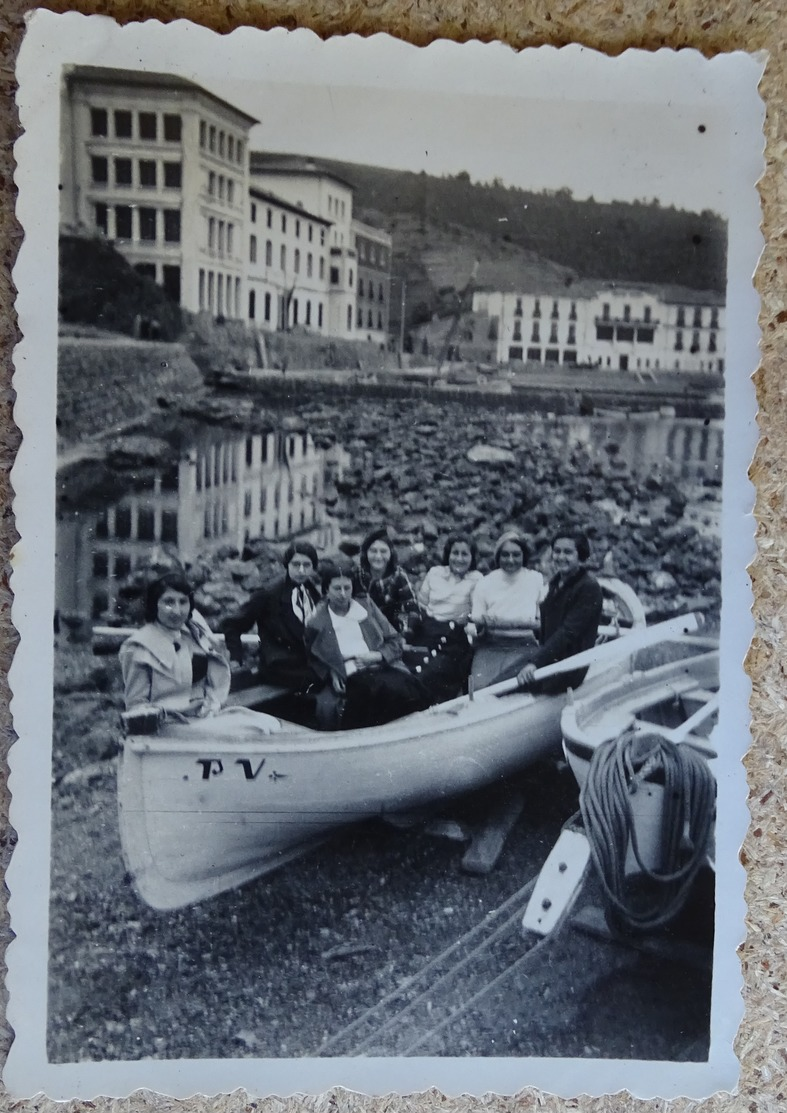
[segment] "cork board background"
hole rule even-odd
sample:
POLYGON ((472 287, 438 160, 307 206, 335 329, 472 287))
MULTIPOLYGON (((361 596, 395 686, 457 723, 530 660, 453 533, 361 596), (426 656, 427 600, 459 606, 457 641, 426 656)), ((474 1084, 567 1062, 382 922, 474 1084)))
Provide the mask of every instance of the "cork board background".
MULTIPOLYGON (((446 1098, 437 1092, 370 1099, 338 1089, 316 1097, 273 1098, 255 1102, 256 1113, 287 1113, 304 1108, 319 1113, 385 1113, 391 1111, 460 1113, 481 1106, 503 1113, 575 1109, 585 1113, 637 1110, 768 1113, 785 1108, 787 1101, 787 1006, 782 982, 787 964, 787 930, 783 922, 785 841, 785 761, 783 740, 787 729, 787 683, 782 659, 787 639, 787 566, 784 555, 787 518, 782 490, 787 474, 781 451, 787 430, 787 394, 781 383, 781 362, 787 355, 787 5, 783 0, 656 0, 324 0, 271 0, 173 0, 158 4, 141 0, 76 0, 69 4, 50 3, 51 10, 111 14, 121 20, 191 18, 223 33, 239 25, 308 27, 320 34, 387 32, 421 45, 435 38, 503 40, 516 48, 577 42, 614 55, 628 48, 693 47, 708 55, 729 50, 768 51, 769 59, 760 90, 766 105, 766 172, 761 184, 765 245, 756 280, 761 299, 762 364, 756 376, 761 440, 751 474, 756 484, 759 556, 753 568, 756 634, 747 665, 753 684, 752 706, 754 746, 747 760, 752 822, 741 856, 748 871, 748 937, 741 949, 746 1015, 735 1045, 742 1067, 739 1092, 702 1101, 642 1102, 625 1094, 565 1101, 528 1090, 512 1098, 446 1098)), ((0 382, 3 391, 0 424, 0 544, 4 561, 0 606, 0 744, 5 752, 12 741, 5 674, 15 648, 8 590, 8 555, 15 538, 8 474, 19 438, 12 421, 11 356, 17 334, 10 273, 22 233, 14 223, 13 144, 17 127, 13 69, 28 4, 21 0, 3 0, 0 16, 0 254, 0 382)), ((204 1110, 251 1111, 248 1094, 177 1101, 142 1092, 129 1099, 69 1103, 68 1109, 130 1112, 177 1108, 177 1113, 200 1113, 204 1110)), ((54 1111, 58 1104, 42 1098, 12 1104, 21 1113, 54 1111)), ((13 835, 5 822, 0 829, 0 859, 4 866, 12 850, 13 835)), ((12 1033, 0 1032, 0 1050, 7 1051, 12 1033)), ((3 782, 0 807, 6 816, 8 801, 3 782)), ((5 917, 1 928, 6 942, 9 934, 5 917)), ((0 1109, 9 1106, 0 1091, 0 1109)))

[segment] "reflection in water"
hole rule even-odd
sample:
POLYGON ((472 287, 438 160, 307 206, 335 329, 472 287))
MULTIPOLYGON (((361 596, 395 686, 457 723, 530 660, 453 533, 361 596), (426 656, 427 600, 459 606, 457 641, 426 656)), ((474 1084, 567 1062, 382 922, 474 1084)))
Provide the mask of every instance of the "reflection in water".
POLYGON ((58 609, 65 613, 91 614, 94 618, 114 612, 119 582, 162 549, 186 562, 225 546, 241 550, 247 540, 262 537, 274 542, 297 536, 308 537, 320 549, 334 549, 339 539, 336 525, 325 516, 325 491, 350 460, 344 449, 318 450, 307 432, 276 432, 258 434, 203 437, 175 464, 154 474, 145 489, 139 489, 100 511, 78 511, 62 516, 57 524, 56 595, 58 609))
POLYGON ((520 415, 516 421, 527 427, 529 437, 534 441, 544 440, 556 447, 563 446, 568 450, 581 445, 593 456, 598 456, 614 445, 618 456, 631 471, 643 475, 653 470, 682 479, 722 481, 723 421, 666 417, 650 414, 630 414, 621 416, 589 417, 539 417, 531 415, 520 415))
MULTIPOLYGON (((242 550, 245 541, 259 537, 282 543, 295 536, 308 537, 320 551, 334 550, 340 539, 338 525, 326 515, 326 491, 349 464, 349 454, 338 446, 328 451, 317 449, 309 433, 280 431, 251 435, 212 432, 202 434, 179 461, 153 475, 146 489, 138 489, 100 511, 76 511, 61 516, 57 529, 56 595, 59 612, 98 616, 113 614, 119 582, 162 549, 186 562, 225 546, 242 550)), ((723 422, 641 415, 594 417, 542 417, 531 415, 509 415, 509 423, 521 427, 521 443, 535 446, 544 441, 569 453, 578 445, 597 458, 613 453, 640 477, 654 470, 690 481, 722 478, 723 422)), ((717 528, 704 506, 696 525, 717 528)))

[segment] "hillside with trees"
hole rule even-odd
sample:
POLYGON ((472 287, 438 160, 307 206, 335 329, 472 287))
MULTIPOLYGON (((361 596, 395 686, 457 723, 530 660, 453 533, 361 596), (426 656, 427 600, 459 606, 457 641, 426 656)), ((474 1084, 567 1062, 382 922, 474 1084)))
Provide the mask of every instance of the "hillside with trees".
POLYGON ((526 268, 537 261, 581 278, 675 284, 696 289, 725 290, 727 229, 725 220, 708 209, 699 214, 661 205, 657 200, 631 202, 576 201, 569 189, 536 192, 505 186, 500 180, 476 184, 466 172, 444 177, 329 160, 319 161, 355 187, 355 213, 361 218, 386 229, 394 235, 394 286, 404 278, 408 285, 407 306, 408 326, 439 309, 441 286, 462 290, 469 278, 468 254, 521 260, 526 268), (433 282, 424 253, 424 245, 453 238, 458 247, 455 264, 448 260, 433 282))

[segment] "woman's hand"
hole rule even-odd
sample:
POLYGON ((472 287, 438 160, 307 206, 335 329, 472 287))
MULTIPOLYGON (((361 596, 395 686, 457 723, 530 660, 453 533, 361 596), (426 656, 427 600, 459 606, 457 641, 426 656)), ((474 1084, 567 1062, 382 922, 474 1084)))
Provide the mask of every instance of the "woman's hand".
POLYGON ((370 651, 366 653, 358 655, 352 659, 357 668, 366 668, 381 663, 383 659, 381 651, 370 651))
POLYGON ((518 674, 516 678, 518 686, 525 688, 531 685, 534 679, 537 669, 536 665, 531 662, 524 666, 522 670, 518 674))
POLYGON ((342 677, 336 673, 331 673, 331 685, 335 694, 339 696, 344 696, 346 693, 346 683, 343 677, 342 677))

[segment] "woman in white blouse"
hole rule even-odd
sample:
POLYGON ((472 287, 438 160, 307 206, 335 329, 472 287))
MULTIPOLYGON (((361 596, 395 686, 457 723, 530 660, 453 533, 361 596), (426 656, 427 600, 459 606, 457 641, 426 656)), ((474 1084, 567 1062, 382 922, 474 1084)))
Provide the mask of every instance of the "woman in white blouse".
POLYGON ((528 568, 530 553, 525 540, 513 529, 501 536, 495 548, 495 568, 475 587, 471 609, 471 621, 478 630, 479 642, 473 661, 472 672, 474 688, 481 688, 516 676, 538 650, 536 631, 539 627, 539 605, 546 589, 541 573, 528 568))
POLYGON ((433 703, 442 702, 460 693, 465 687, 472 661, 474 628, 468 625, 473 591, 483 578, 476 568, 476 544, 467 534, 450 534, 443 549, 442 564, 431 567, 419 588, 418 599, 423 615, 419 630, 412 632, 411 638, 422 650, 421 654, 412 653, 412 661, 408 661, 421 677, 430 693, 433 703))

